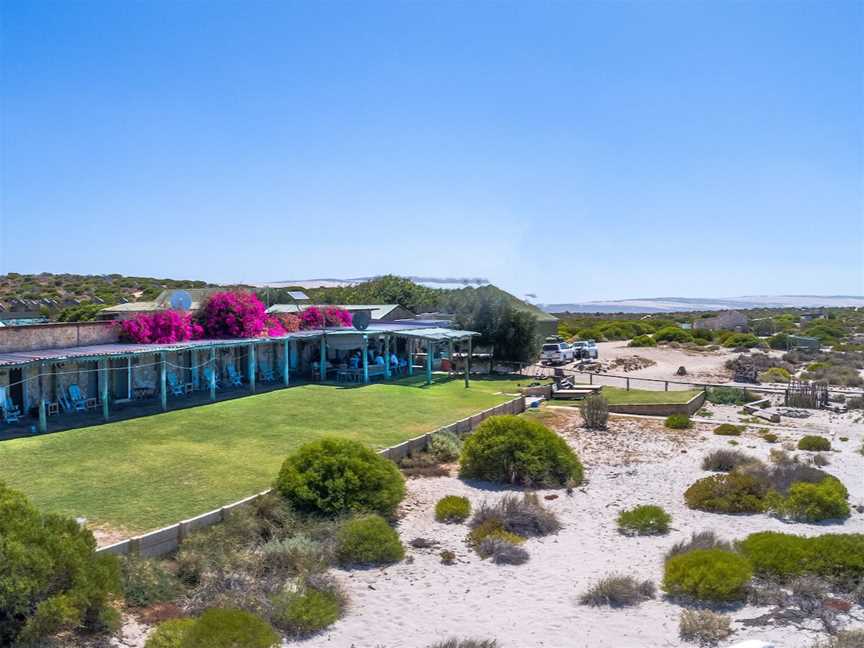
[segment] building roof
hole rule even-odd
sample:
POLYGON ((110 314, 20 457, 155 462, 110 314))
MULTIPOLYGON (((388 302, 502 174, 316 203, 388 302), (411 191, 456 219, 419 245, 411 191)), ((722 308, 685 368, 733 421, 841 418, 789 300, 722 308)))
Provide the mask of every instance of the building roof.
POLYGON ((398 304, 374 304, 368 305, 346 304, 313 304, 303 303, 295 304, 275 304, 266 310, 267 313, 296 313, 312 306, 321 309, 329 307, 335 307, 350 311, 370 311, 373 320, 378 320, 383 319, 389 314, 401 306, 398 304))
POLYGON ((147 302, 131 302, 119 304, 101 309, 101 312, 113 313, 136 312, 148 312, 158 310, 158 308, 155 301, 149 301, 147 302))

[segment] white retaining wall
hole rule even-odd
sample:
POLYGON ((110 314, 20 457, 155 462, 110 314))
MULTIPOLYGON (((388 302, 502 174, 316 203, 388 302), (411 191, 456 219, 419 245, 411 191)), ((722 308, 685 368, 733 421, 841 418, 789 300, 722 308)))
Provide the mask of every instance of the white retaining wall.
MULTIPOLYGON (((163 555, 175 551, 190 532, 222 522, 232 510, 250 504, 260 497, 271 493, 270 489, 232 503, 220 508, 160 529, 97 549, 96 553, 121 555, 134 554, 150 557, 163 555)), ((525 411, 525 398, 521 396, 512 400, 399 444, 379 451, 380 454, 394 461, 398 461, 412 452, 425 449, 432 435, 438 432, 450 432, 460 435, 469 433, 488 417, 507 414, 517 414, 525 411)))

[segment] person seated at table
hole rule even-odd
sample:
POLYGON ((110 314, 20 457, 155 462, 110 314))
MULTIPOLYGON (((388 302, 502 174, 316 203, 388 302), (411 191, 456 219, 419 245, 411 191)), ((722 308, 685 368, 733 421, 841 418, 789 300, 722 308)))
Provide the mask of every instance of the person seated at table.
POLYGON ((394 371, 398 371, 399 367, 399 360, 397 355, 393 351, 390 354, 390 366, 394 371))
POLYGON ((378 365, 383 366, 385 363, 384 357, 380 354, 375 357, 375 364, 378 365))
POLYGON ((358 353, 354 353, 350 358, 350 365, 352 369, 356 369, 359 368, 360 362, 360 354, 358 353))

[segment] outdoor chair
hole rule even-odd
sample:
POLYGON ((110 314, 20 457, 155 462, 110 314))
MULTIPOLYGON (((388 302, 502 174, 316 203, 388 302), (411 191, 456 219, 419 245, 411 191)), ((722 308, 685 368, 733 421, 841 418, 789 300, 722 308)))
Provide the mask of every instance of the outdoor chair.
POLYGON ((228 365, 227 370, 230 385, 233 386, 238 386, 238 387, 243 385, 243 381, 242 377, 233 365, 228 365))
POLYGON ((263 362, 259 364, 259 371, 261 378, 262 382, 268 383, 272 383, 276 381, 273 370, 269 363, 263 362))
POLYGON ((19 422, 21 414, 19 407, 15 405, 9 397, 5 387, 0 387, 0 410, 1 408, 4 422, 9 424, 19 422))
POLYGON ((172 371, 169 371, 166 376, 168 385, 171 391, 174 396, 182 396, 186 393, 184 385, 180 382, 176 373, 172 371))
MULTIPOLYGON (((205 380, 204 383, 205 388, 209 389, 211 384, 214 380, 214 370, 210 367, 205 367, 203 371, 205 380)), ((215 385, 217 389, 221 389, 221 382, 217 375, 215 377, 215 385)))
POLYGON ((75 411, 86 411, 87 407, 87 399, 77 384, 71 384, 67 389, 71 405, 75 411))

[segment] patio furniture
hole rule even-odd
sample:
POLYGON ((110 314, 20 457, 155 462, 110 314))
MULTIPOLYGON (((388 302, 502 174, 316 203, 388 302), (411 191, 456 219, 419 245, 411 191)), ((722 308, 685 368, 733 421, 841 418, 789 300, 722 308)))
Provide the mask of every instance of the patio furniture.
POLYGON ((230 386, 236 386, 238 387, 243 385, 243 381, 242 377, 237 370, 233 365, 228 365, 227 370, 230 386))
POLYGON ((74 410, 84 412, 87 408, 87 400, 77 384, 70 384, 67 389, 70 403, 74 410))
POLYGON ((276 381, 273 370, 268 362, 261 362, 259 365, 259 371, 261 378, 262 382, 268 383, 272 383, 276 381))
POLYGON ((21 413, 19 407, 13 403, 5 387, 0 387, 0 411, 1 409, 4 422, 9 424, 17 422, 20 420, 21 413))
MULTIPOLYGON (((205 380, 204 383, 204 388, 209 389, 210 385, 214 382, 214 370, 210 367, 205 367, 203 371, 205 380)), ((215 384, 217 389, 221 389, 221 382, 218 376, 215 376, 215 384)))
POLYGON ((176 396, 183 396, 191 392, 192 383, 181 383, 175 372, 167 372, 166 379, 167 377, 167 382, 172 394, 176 396))
POLYGON ((47 414, 49 416, 58 415, 60 412, 60 404, 57 402, 46 402, 47 414))

